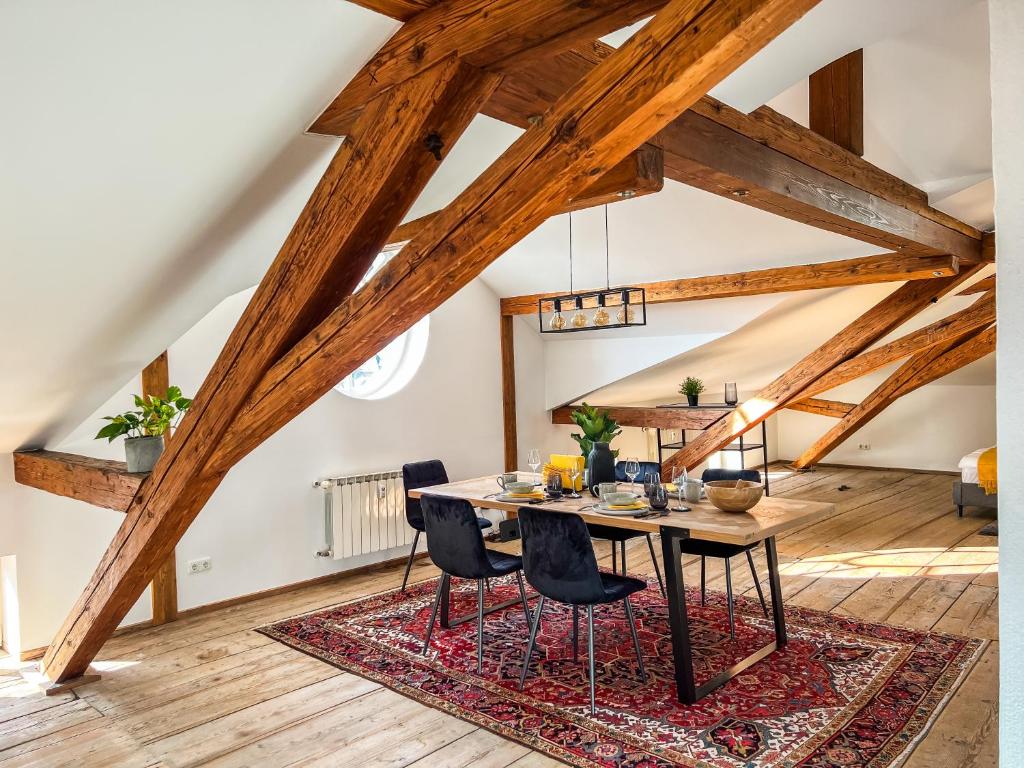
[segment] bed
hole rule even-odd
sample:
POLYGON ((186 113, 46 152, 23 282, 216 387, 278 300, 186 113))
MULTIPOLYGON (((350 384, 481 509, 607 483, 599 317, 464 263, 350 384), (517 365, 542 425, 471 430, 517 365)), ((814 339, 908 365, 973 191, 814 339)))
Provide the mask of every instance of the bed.
POLYGON ((961 472, 961 479, 953 483, 953 500, 957 508, 958 516, 963 517, 964 506, 974 506, 984 508, 997 508, 998 494, 987 495, 979 484, 978 461, 981 455, 988 449, 984 448, 972 452, 961 459, 958 466, 961 472))

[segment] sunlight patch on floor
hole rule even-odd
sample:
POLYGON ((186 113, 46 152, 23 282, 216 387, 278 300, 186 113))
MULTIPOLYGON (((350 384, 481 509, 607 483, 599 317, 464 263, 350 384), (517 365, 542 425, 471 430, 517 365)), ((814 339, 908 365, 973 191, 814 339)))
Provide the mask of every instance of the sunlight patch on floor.
POLYGON ((948 550, 941 548, 904 548, 881 550, 840 552, 805 558, 785 564, 780 570, 787 576, 803 575, 830 578, 852 578, 896 577, 913 575, 938 576, 990 573, 998 571, 998 547, 958 547, 948 550))

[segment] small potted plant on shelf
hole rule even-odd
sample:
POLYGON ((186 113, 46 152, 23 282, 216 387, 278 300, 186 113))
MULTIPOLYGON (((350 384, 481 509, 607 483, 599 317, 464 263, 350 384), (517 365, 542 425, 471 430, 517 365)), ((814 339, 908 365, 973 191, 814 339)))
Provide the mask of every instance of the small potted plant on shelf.
POLYGON ((679 392, 686 395, 689 406, 698 406, 699 396, 705 389, 704 383, 700 379, 693 377, 687 377, 680 387, 679 392))
POLYGON ((164 449, 164 436, 170 428, 176 426, 193 401, 182 396, 180 388, 172 385, 163 398, 152 396, 133 396, 136 409, 113 416, 103 417, 109 423, 97 433, 96 440, 105 438, 110 442, 119 437, 124 436, 128 472, 150 472, 164 449))

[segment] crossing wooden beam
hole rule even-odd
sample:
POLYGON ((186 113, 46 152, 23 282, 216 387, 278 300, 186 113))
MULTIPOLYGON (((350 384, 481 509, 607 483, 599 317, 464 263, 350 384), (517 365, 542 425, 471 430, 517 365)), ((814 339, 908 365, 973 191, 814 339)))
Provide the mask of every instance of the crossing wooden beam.
MULTIPOLYGON (((729 413, 729 409, 700 408, 702 409, 674 408, 669 406, 647 407, 621 406, 594 406, 601 411, 607 411, 610 417, 622 426, 648 428, 696 430, 702 430, 729 413)), ((551 413, 551 423, 562 425, 570 425, 575 424, 570 415, 576 407, 570 405, 553 409, 551 413)))
POLYGON ((784 373, 722 420, 703 432, 684 448, 671 456, 664 464, 666 471, 683 467, 694 469, 711 455, 794 400, 813 383, 838 365, 859 354, 940 297, 955 289, 972 275, 975 270, 967 270, 955 276, 910 282, 903 285, 784 373))
POLYGON ((17 483, 119 512, 125 511, 145 477, 145 473, 128 473, 126 463, 46 450, 34 450, 14 453, 14 478, 17 483))
POLYGON ((831 400, 815 398, 805 398, 805 399, 792 402, 787 405, 787 409, 836 418, 845 418, 856 406, 855 404, 831 400))
POLYGON ((809 125, 810 129, 832 142, 859 156, 863 156, 863 50, 859 49, 846 55, 811 74, 809 78, 809 125))
POLYGON ((987 292, 995 289, 996 281, 996 275, 992 275, 982 279, 968 287, 961 290, 957 295, 970 295, 987 292))
POLYGON ((497 76, 486 75, 452 57, 384 93, 364 109, 350 135, 341 145, 217 359, 170 444, 133 499, 123 522, 90 580, 49 647, 41 665, 49 680, 60 683, 83 673, 93 657, 163 563, 229 468, 209 470, 209 459, 260 379, 294 342, 310 331, 340 300, 351 293, 440 162, 425 142, 433 134, 450 148, 497 84, 497 76))
POLYGON ((920 387, 952 372, 995 351, 995 325, 986 329, 969 333, 963 338, 930 347, 914 355, 800 456, 792 465, 796 468, 803 468, 818 463, 832 451, 899 398, 920 387))
MULTIPOLYGON (((905 256, 894 252, 879 255, 812 264, 773 268, 728 274, 635 284, 645 289, 646 304, 653 304, 735 297, 878 283, 929 279, 957 274, 959 268, 957 258, 948 256, 925 257, 905 256)), ((538 301, 557 296, 563 293, 545 293, 501 298, 501 312, 508 315, 530 314, 538 312, 538 301)), ((596 306, 596 298, 584 303, 584 309, 596 306)))

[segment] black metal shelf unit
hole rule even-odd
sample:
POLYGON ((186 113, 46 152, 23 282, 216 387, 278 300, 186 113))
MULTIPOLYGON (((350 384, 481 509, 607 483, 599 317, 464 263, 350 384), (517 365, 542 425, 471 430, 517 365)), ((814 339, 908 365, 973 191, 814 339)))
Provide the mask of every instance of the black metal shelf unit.
MULTIPOLYGON (((766 420, 761 422, 761 443, 746 443, 742 434, 738 439, 738 444, 733 444, 723 447, 720 451, 731 452, 738 452, 740 456, 741 468, 745 468, 745 453, 749 451, 761 450, 763 461, 763 476, 765 491, 765 495, 770 495, 768 472, 768 454, 766 420)), ((680 450, 686 446, 686 429, 680 429, 681 441, 670 443, 662 443, 661 429, 657 428, 658 455, 659 463, 663 463, 663 449, 680 450)), ((679 403, 661 405, 657 407, 683 408, 697 410, 705 409, 718 410, 734 410, 738 405, 720 404, 703 404, 695 406, 679 403)), ((719 419, 702 428, 706 429, 719 421, 719 419)))

